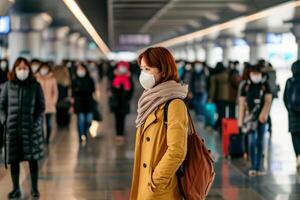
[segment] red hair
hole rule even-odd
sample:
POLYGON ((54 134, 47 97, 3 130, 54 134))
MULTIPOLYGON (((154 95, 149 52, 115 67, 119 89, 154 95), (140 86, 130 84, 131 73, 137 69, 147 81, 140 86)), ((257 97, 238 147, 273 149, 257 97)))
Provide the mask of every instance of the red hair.
POLYGON ((162 82, 173 80, 177 82, 179 82, 179 78, 178 73, 176 62, 169 50, 163 47, 152 47, 150 48, 149 48, 139 55, 138 60, 138 64, 141 65, 141 60, 144 59, 145 63, 150 67, 154 68, 158 68, 161 73, 162 73, 162 82))

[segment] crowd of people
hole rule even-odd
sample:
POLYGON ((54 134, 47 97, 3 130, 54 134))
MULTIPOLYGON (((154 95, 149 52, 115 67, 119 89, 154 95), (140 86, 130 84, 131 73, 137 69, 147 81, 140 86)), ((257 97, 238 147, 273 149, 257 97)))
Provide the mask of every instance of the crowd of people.
MULTIPOLYGON (((254 65, 245 62, 241 68, 239 61, 230 61, 227 65, 219 61, 214 68, 201 61, 190 62, 183 60, 175 61, 170 52, 162 48, 151 48, 141 55, 137 62, 114 61, 106 62, 64 60, 61 64, 56 65, 52 62, 46 62, 36 59, 28 60, 22 57, 17 58, 10 71, 8 61, 4 59, 0 60, 0 152, 4 148, 5 164, 10 164, 13 189, 8 195, 9 198, 20 197, 21 193, 19 184, 20 168, 20 162, 25 161, 29 162, 32 184, 32 197, 39 197, 38 182, 38 161, 44 157, 44 146, 51 143, 54 118, 59 128, 68 128, 71 120, 71 112, 76 115, 78 138, 79 145, 88 142, 90 135, 89 131, 92 121, 102 121, 102 115, 96 93, 104 77, 107 77, 107 85, 108 106, 115 119, 116 143, 124 144, 126 133, 125 129, 126 117, 131 111, 131 103, 135 90, 134 76, 137 76, 144 91, 138 103, 138 116, 136 120, 137 131, 145 133, 139 139, 145 142, 135 147, 139 149, 148 148, 147 144, 154 139, 158 142, 162 140, 174 143, 168 145, 180 144, 180 160, 184 159, 186 146, 185 140, 179 141, 176 135, 167 141, 163 127, 162 106, 168 100, 178 98, 185 100, 189 109, 193 110, 200 129, 211 127, 222 135, 222 128, 223 118, 236 119, 238 134, 242 135, 243 157, 251 163, 249 176, 265 175, 262 165, 264 136, 267 131, 272 136, 272 126, 270 114, 273 99, 279 97, 280 88, 276 81, 276 72, 270 63, 264 60, 260 60, 254 65), (151 130, 161 133, 155 138, 151 134, 151 130), (153 56, 154 53, 166 55, 160 58, 153 56), (161 122, 150 128, 157 119, 161 122), (152 57, 146 53, 152 52, 152 57)), ((284 102, 289 114, 289 130, 292 134, 292 139, 297 159, 297 167, 300 172, 300 97, 300 61, 298 60, 292 66, 293 77, 288 80, 284 92, 284 102)), ((187 131, 188 118, 184 104, 180 101, 174 101, 170 106, 170 117, 174 124, 168 122, 168 127, 177 133, 176 127, 184 133, 187 131), (187 115, 179 115, 182 111, 187 115)), ((142 169, 135 168, 133 182, 132 195, 138 196, 142 194, 135 188, 142 169)), ((156 144, 160 147, 153 154, 159 165, 165 142, 156 144)), ((155 174, 158 182, 162 172, 168 174, 167 169, 174 170, 177 166, 168 166, 164 164, 160 171, 155 174)), ((141 168, 147 168, 147 163, 139 163, 141 168)), ((140 160, 135 160, 136 166, 140 160)), ((182 139, 188 136, 183 134, 182 139)))

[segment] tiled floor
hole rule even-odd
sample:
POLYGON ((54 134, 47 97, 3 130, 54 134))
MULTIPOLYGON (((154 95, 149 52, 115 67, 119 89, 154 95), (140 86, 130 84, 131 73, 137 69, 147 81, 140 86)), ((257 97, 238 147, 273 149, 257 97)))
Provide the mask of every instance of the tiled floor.
MULTIPOLYGON (((79 146, 77 142, 77 135, 75 127, 74 120, 71 126, 70 130, 59 130, 54 132, 52 143, 47 150, 47 155, 40 165, 40 183, 41 199, 50 200, 128 200, 133 159, 135 132, 134 124, 135 114, 128 115, 126 131, 127 137, 126 145, 116 145, 114 141, 114 130, 113 125, 114 121, 111 114, 107 110, 104 95, 103 96, 102 110, 104 113, 104 121, 102 127, 103 132, 95 138, 90 139, 88 143, 83 146, 79 146)), ((220 154, 221 146, 218 134, 208 130, 200 130, 201 134, 209 147, 214 153, 216 160, 216 168, 217 176, 212 190, 207 199, 212 200, 222 199, 227 200, 300 200, 300 176, 297 175, 295 168, 295 160, 290 135, 287 131, 287 121, 286 112, 281 101, 276 100, 273 106, 272 113, 274 128, 274 132, 271 139, 266 136, 265 160, 264 165, 269 174, 263 177, 249 178, 247 175, 248 163, 243 160, 227 160, 222 158, 220 154)), ((6 199, 6 196, 11 187, 9 172, 0 164, 0 200, 6 199)), ((31 199, 29 183, 28 168, 25 162, 22 167, 22 180, 23 195, 22 199, 31 199)), ((132 110, 136 109, 134 105, 132 110)))

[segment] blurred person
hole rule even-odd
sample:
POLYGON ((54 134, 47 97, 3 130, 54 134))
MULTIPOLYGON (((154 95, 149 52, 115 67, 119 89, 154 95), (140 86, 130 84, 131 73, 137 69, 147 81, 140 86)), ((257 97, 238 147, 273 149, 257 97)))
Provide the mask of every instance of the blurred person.
POLYGON ((32 59, 30 64, 31 68, 32 71, 34 75, 37 75, 41 64, 41 61, 38 59, 32 59))
POLYGON ((300 60, 295 61, 292 66, 292 72, 293 74, 292 78, 288 79, 286 83, 284 94, 284 102, 286 107, 288 111, 289 121, 289 132, 291 132, 292 140, 295 153, 296 157, 296 162, 297 170, 300 171, 300 60))
POLYGON ((44 98, 42 89, 39 83, 35 79, 30 67, 30 63, 25 58, 19 57, 15 62, 9 76, 9 80, 3 88, 0 99, 0 117, 1 123, 5 125, 5 140, 4 144, 5 148, 5 163, 10 164, 11 175, 13 186, 13 190, 8 195, 8 199, 21 198, 21 192, 19 183, 20 165, 19 163, 23 161, 28 161, 30 170, 32 188, 31 186, 31 194, 34 198, 40 196, 38 189, 38 161, 44 157, 43 148, 42 120, 45 107, 44 102, 44 98))
MULTIPOLYGON (((273 67, 272 64, 267 62, 263 60, 260 60, 258 63, 263 67, 263 71, 265 75, 265 79, 266 79, 270 87, 270 89, 272 93, 273 100, 277 98, 278 98, 278 94, 280 90, 280 88, 278 84, 277 85, 277 80, 276 71, 273 67)), ((268 119, 268 131, 270 134, 270 139, 272 135, 272 123, 271 116, 269 116, 268 119)))
MULTIPOLYGON (((244 69, 242 75, 242 79, 239 85, 238 92, 237 104, 238 102, 239 104, 238 100, 239 101, 241 95, 242 89, 247 83, 250 79, 250 74, 252 66, 250 63, 246 62, 244 64, 244 69)), ((248 137, 244 137, 244 148, 245 152, 243 157, 244 157, 245 160, 248 160, 248 156, 249 152, 248 150, 249 142, 248 137)))
MULTIPOLYGON (((1 95, 2 88, 7 81, 8 79, 7 75, 8 77, 9 70, 8 61, 5 59, 1 59, 0 62, 0 93, 1 95)), ((1 155, 3 144, 3 126, 0 122, 0 153, 1 155)))
POLYGON ((56 108, 56 122, 59 127, 65 127, 69 125, 70 121, 70 112, 69 114, 71 104, 70 100, 71 94, 71 78, 70 73, 66 65, 62 64, 62 65, 55 66, 52 72, 57 82, 58 92, 58 98, 56 108))
POLYGON ((93 95, 95 91, 95 85, 93 79, 92 79, 86 66, 82 64, 80 64, 76 66, 76 76, 73 81, 72 84, 72 92, 74 100, 74 111, 77 116, 77 125, 79 137, 79 142, 82 143, 83 141, 83 136, 85 136, 86 141, 88 138, 89 128, 93 119, 94 99, 93 95))
POLYGON ((182 82, 183 79, 183 76, 185 72, 185 65, 186 63, 182 60, 178 60, 176 64, 177 64, 177 66, 179 78, 182 82))
POLYGON ((194 107, 197 119, 201 124, 205 125, 205 106, 207 102, 208 98, 208 79, 209 73, 207 69, 205 68, 201 62, 198 61, 194 63, 194 71, 191 78, 190 84, 190 88, 192 93, 193 99, 192 98, 193 103, 193 107, 194 107))
POLYGON ((263 75, 261 66, 257 65, 252 67, 250 72, 248 81, 241 90, 241 94, 239 100, 239 114, 238 125, 241 133, 249 134, 248 135, 250 143, 250 151, 251 167, 249 171, 249 176, 264 175, 265 173, 262 168, 261 164, 262 158, 263 153, 264 135, 266 131, 266 125, 269 113, 272 100, 272 94, 269 86, 267 82, 263 79, 263 75))
POLYGON ((182 196, 180 192, 179 185, 176 172, 183 162, 187 151, 188 123, 187 107, 182 99, 187 98, 188 86, 180 84, 175 61, 173 57, 169 51, 161 46, 148 49, 137 58, 142 72, 139 79, 142 86, 145 90, 139 100, 138 107, 138 114, 136 122, 137 132, 136 136, 135 157, 133 175, 130 198, 132 200, 144 199, 153 200, 181 200, 182 196), (166 127, 163 116, 165 103, 172 99, 176 99, 169 103, 168 116, 168 123, 166 127))
POLYGON ((113 113, 114 113, 115 119, 115 124, 117 135, 116 140, 120 143, 124 141, 124 130, 126 118, 126 115, 130 113, 130 102, 133 95, 133 91, 134 91, 133 87, 133 83, 130 70, 130 66, 128 62, 120 61, 122 62, 117 63, 114 72, 114 77, 112 81, 111 86, 110 93, 111 91, 110 104, 110 108, 113 113))
POLYGON ((39 76, 38 74, 37 79, 41 86, 44 94, 45 102, 45 115, 44 119, 46 127, 46 141, 45 139, 46 144, 49 144, 52 130, 52 121, 53 115, 56 111, 56 107, 58 98, 58 93, 57 82, 52 72, 52 69, 48 63, 42 63, 39 72, 39 76))
POLYGON ((209 101, 211 102, 215 102, 217 107, 218 117, 217 123, 216 124, 216 128, 221 129, 221 122, 223 118, 227 117, 231 118, 235 118, 236 116, 236 105, 237 97, 238 83, 238 79, 237 74, 232 71, 232 70, 225 68, 225 67, 222 62, 218 62, 214 70, 214 72, 210 80, 209 101), (230 110, 229 111, 228 116, 226 116, 226 109, 230 110))

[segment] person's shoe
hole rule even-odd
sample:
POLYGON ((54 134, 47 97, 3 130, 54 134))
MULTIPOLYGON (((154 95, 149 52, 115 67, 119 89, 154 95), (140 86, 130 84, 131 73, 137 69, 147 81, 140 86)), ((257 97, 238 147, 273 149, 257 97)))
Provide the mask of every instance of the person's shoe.
POLYGON ((255 170, 249 170, 249 172, 248 173, 250 177, 253 177, 257 175, 257 171, 255 170))
POLYGON ((41 197, 40 196, 40 194, 38 190, 37 189, 33 189, 31 192, 32 197, 37 198, 41 197))
POLYGON ((123 136, 118 136, 115 138, 116 142, 117 145, 121 145, 124 144, 125 140, 125 137, 123 136))
POLYGON ((263 176, 267 175, 267 172, 265 171, 257 171, 257 176, 263 176))
POLYGON ((8 199, 13 199, 22 197, 21 196, 21 192, 19 188, 17 189, 15 189, 8 194, 8 199))

